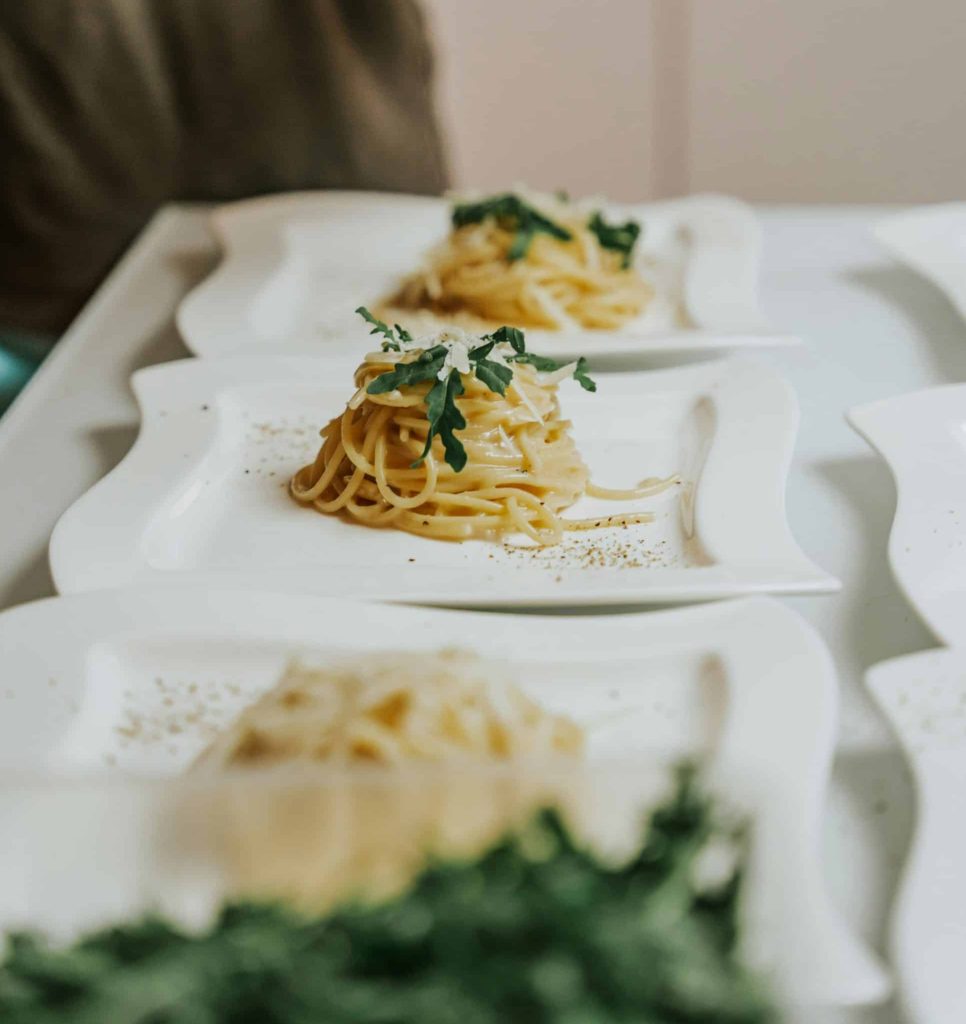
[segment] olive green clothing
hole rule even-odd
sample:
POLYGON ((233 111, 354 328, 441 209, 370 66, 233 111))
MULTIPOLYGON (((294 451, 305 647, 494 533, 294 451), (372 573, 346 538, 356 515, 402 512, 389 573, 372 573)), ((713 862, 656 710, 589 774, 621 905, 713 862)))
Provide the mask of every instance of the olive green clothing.
POLYGON ((433 114, 431 53, 421 12, 412 0, 13 0, 0 6, 0 329, 57 333, 66 326, 109 268, 157 208, 169 200, 225 201, 268 192, 312 188, 357 188, 438 193, 445 185, 445 170, 433 114))

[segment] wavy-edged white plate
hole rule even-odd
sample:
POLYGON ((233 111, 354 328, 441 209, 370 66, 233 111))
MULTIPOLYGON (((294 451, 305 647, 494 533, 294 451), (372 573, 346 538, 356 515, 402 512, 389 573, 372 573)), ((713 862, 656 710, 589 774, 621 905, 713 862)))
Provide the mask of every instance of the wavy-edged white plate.
POLYGON ((894 476, 897 492, 897 505, 889 542, 889 558, 895 576, 904 594, 939 640, 950 645, 966 643, 966 385, 952 385, 919 391, 854 408, 847 413, 848 422, 885 458, 894 476))
MULTIPOLYGON (((219 268, 183 300, 177 315, 178 327, 188 347, 197 355, 333 355, 357 348, 361 330, 352 310, 361 304, 372 306, 392 291, 396 281, 419 265, 426 251, 446 235, 450 203, 442 199, 405 195, 335 191, 272 196, 224 206, 214 212, 211 225, 226 254, 219 268)), ((758 287, 761 238, 755 215, 745 203, 724 196, 700 195, 677 200, 617 208, 612 214, 639 217, 646 227, 637 254, 642 270, 655 285, 656 299, 640 323, 618 331, 563 332, 527 331, 533 348, 549 357, 634 360, 662 353, 697 353, 728 348, 774 346, 798 341, 775 331, 761 311, 758 287)))
POLYGON ((0 920, 6 924, 39 924, 63 934, 163 900, 156 857, 163 844, 153 791, 84 789, 79 777, 179 774, 233 712, 273 683, 292 655, 323 663, 328 655, 375 650, 427 650, 456 644, 504 661, 521 686, 543 705, 574 717, 588 729, 588 763, 604 767, 633 759, 704 755, 737 786, 727 796, 754 815, 748 953, 757 964, 777 969, 781 990, 794 1000, 855 1004, 884 997, 888 983, 877 963, 850 934, 829 905, 817 856, 822 808, 834 741, 837 689, 833 664, 820 638, 798 615, 774 601, 762 598, 647 614, 569 620, 357 605, 307 596, 224 591, 136 589, 45 600, 0 614, 0 649, 5 650, 0 745, 4 763, 21 774, 0 789, 0 862, 5 883, 0 892, 0 920), (75 780, 68 789, 36 784, 38 773, 75 780))
POLYGON ((895 256, 938 286, 966 320, 966 202, 954 202, 919 207, 884 219, 875 226, 874 233, 878 241, 895 256))
POLYGON ((681 483, 657 497, 624 504, 583 498, 568 513, 577 517, 644 508, 656 512, 652 524, 570 533, 560 545, 546 548, 482 541, 442 542, 391 529, 372 529, 295 504, 286 488, 291 475, 317 453, 319 427, 343 409, 354 366, 310 359, 239 359, 183 361, 139 371, 132 380, 142 411, 142 432, 122 463, 64 514, 52 536, 49 561, 60 593, 143 583, 220 584, 384 600, 477 607, 614 605, 708 599, 761 591, 808 592, 834 590, 838 583, 806 558, 791 536, 784 509, 785 480, 797 427, 797 405, 789 386, 771 370, 747 360, 721 360, 681 369, 601 376, 593 396, 568 382, 560 397, 579 449, 597 482, 618 487, 651 476, 680 475, 681 483))
POLYGON ((910 1024, 961 1024, 966 1006, 966 800, 966 651, 945 649, 930 651, 879 663, 866 674, 868 688, 894 728, 912 766, 917 795, 917 823, 893 915, 891 934, 891 958, 895 969, 898 993, 910 1024))

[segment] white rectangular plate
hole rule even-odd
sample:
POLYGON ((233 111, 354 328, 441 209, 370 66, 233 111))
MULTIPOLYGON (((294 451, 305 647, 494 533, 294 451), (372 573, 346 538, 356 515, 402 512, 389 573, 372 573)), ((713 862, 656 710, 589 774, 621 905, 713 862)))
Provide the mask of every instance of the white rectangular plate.
POLYGON ((966 784, 966 653, 961 650, 936 650, 883 662, 873 667, 867 674, 867 686, 894 728, 911 762, 917 793, 916 830, 894 909, 890 944, 899 997, 909 1024, 961 1024, 966 1004, 966 834, 964 823, 966 784))
POLYGON ((0 756, 7 768, 73 779, 64 797, 50 780, 39 789, 22 778, 0 789, 0 838, 0 871, 9 884, 0 888, 0 922, 48 923, 64 932, 157 899, 158 875, 147 870, 160 825, 150 795, 139 801, 119 789, 103 798, 86 796, 77 776, 178 775, 236 710, 275 682, 287 660, 296 655, 321 664, 330 655, 383 650, 432 650, 454 643, 504 661, 519 685, 545 706, 573 717, 587 728, 589 767, 705 754, 722 774, 744 788, 728 795, 755 816, 752 857, 755 881, 749 909, 755 930, 748 954, 778 971, 781 990, 796 1002, 855 1003, 883 997, 887 983, 877 965, 844 928, 828 904, 817 856, 822 805, 834 740, 837 693, 834 668, 821 640, 799 616, 775 602, 759 599, 642 615, 581 618, 514 617, 357 605, 307 596, 161 589, 80 595, 23 606, 0 615, 0 648, 6 653, 0 724, 0 756))
POLYGON ((939 640, 951 645, 966 645, 966 385, 952 385, 909 393, 849 410, 847 420, 887 461, 896 482, 897 504, 889 541, 889 559, 894 575, 907 598, 939 640))
MULTIPOLYGON (((426 251, 447 235, 450 203, 438 198, 358 192, 318 192, 261 198, 225 206, 215 212, 212 224, 226 254, 220 267, 181 303, 176 321, 188 347, 197 355, 342 355, 358 343, 359 325, 352 311, 361 304, 371 306, 391 292, 399 279, 419 266, 426 251)), ((645 224, 637 260, 657 291, 653 304, 641 322, 618 331, 527 332, 534 351, 565 360, 583 354, 590 360, 621 360, 629 364, 660 353, 684 354, 727 348, 773 346, 798 340, 778 334, 762 314, 758 294, 760 230, 749 206, 722 196, 696 196, 683 199, 614 209, 612 215, 637 217, 645 224)))
POLYGON ((958 202, 925 206, 886 218, 875 226, 875 236, 892 254, 938 286, 956 307, 962 316, 966 319, 966 203, 958 202))
POLYGON ((141 435, 124 461, 67 512, 54 530, 50 550, 53 576, 61 593, 148 582, 224 584, 396 601, 469 606, 572 606, 684 601, 764 591, 824 591, 838 584, 804 557, 791 536, 784 513, 784 485, 797 427, 797 407, 789 387, 770 370, 745 360, 724 360, 676 370, 602 376, 593 396, 567 382, 561 396, 564 414, 573 421, 575 439, 596 483, 624 487, 646 477, 679 474, 682 482, 658 497, 624 504, 583 498, 568 514, 588 517, 615 510, 655 510, 653 524, 573 533, 556 547, 537 548, 483 541, 456 543, 421 538, 393 529, 373 529, 300 506, 286 489, 293 472, 316 456, 319 428, 345 407, 354 365, 307 359, 236 359, 177 362, 139 372, 133 379, 143 418, 141 435))

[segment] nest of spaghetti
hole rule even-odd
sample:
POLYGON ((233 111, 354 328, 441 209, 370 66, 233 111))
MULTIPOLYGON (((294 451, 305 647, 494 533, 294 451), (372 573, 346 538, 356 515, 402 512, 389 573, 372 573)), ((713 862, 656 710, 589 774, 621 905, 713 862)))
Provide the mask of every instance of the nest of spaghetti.
POLYGON ((379 314, 388 319, 399 319, 412 329, 423 329, 442 318, 472 329, 504 324, 553 330, 581 329, 616 330, 643 316, 655 293, 636 265, 635 248, 642 229, 639 222, 609 223, 591 201, 572 202, 561 196, 524 192, 502 194, 453 206, 451 231, 444 241, 428 253, 423 266, 402 281, 396 292, 382 302, 379 314))
POLYGON ((562 381, 573 376, 586 390, 596 390, 582 359, 566 365, 527 352, 523 332, 506 326, 490 335, 471 335, 456 327, 426 338, 413 339, 400 328, 391 328, 362 311, 385 338, 383 351, 367 355, 355 373, 355 391, 344 410, 321 430, 323 442, 313 463, 298 470, 289 485, 294 499, 327 514, 337 514, 372 527, 392 527, 429 538, 458 541, 521 534, 541 546, 560 542, 568 531, 651 522, 652 513, 640 511, 566 520, 561 514, 585 495, 612 500, 631 500, 656 494, 674 483, 673 479, 647 479, 626 490, 596 487, 571 435, 571 423, 562 416, 557 390, 562 381))

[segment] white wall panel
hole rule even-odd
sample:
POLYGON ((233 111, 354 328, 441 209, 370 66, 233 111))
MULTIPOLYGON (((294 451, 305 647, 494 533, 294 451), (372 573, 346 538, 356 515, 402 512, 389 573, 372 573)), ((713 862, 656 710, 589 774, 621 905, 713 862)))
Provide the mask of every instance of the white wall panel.
POLYGON ((653 115, 652 4, 649 0, 429 0, 427 6, 437 39, 440 113, 449 137, 452 168, 456 185, 498 189, 518 179, 541 188, 565 187, 576 194, 603 192, 618 198, 637 199, 652 194, 655 172, 652 160, 653 115))
POLYGON ((692 0, 688 183, 692 189, 719 189, 755 199, 823 201, 924 201, 966 197, 966 2, 958 0, 692 0))
POLYGON ((767 201, 924 201, 966 197, 966 0, 461 0, 425 0, 437 37, 440 109, 449 137, 455 183, 497 189, 519 178, 540 187, 566 187, 575 193, 604 192, 626 200, 709 188, 767 201))

